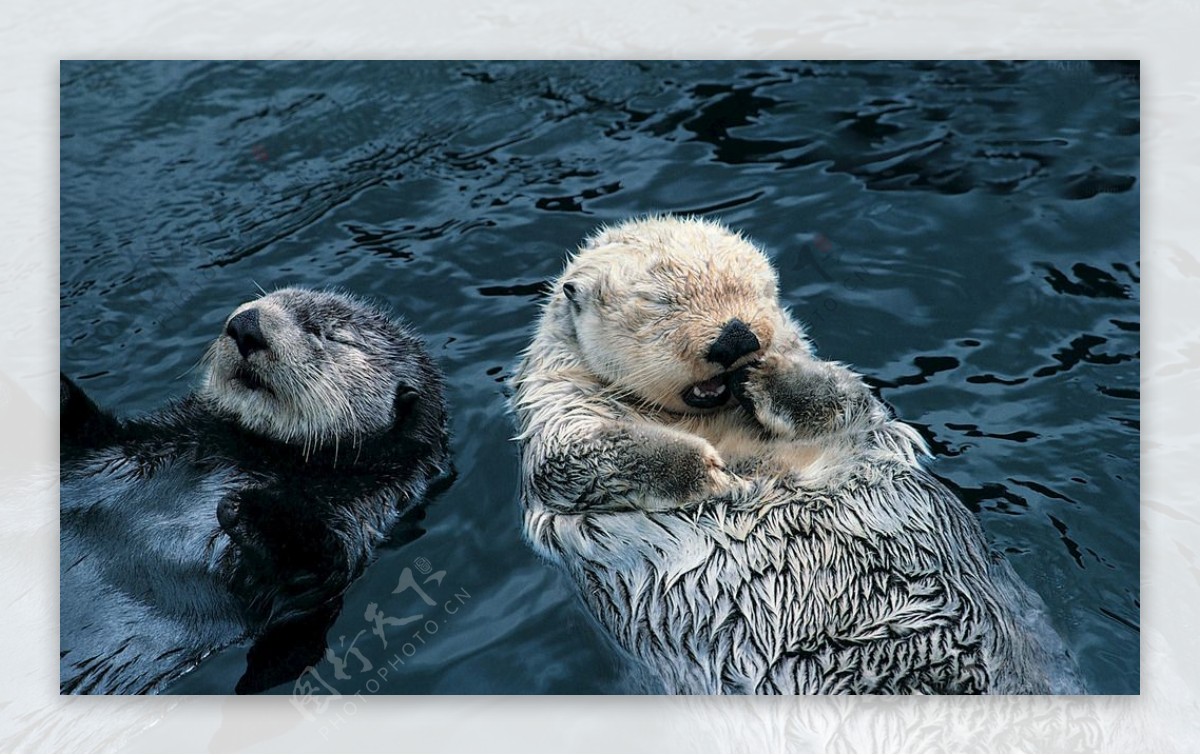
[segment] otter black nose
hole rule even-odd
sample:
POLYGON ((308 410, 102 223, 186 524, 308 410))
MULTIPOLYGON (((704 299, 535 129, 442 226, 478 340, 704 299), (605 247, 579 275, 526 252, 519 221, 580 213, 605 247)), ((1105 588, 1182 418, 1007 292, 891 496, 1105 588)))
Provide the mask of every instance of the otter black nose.
POLYGON ((226 327, 226 333, 234 340, 241 355, 245 358, 255 351, 266 350, 268 346, 267 340, 260 327, 259 318, 259 311, 255 309, 248 309, 231 318, 226 327))
POLYGON ((725 324, 718 338, 714 341, 706 355, 708 361, 718 363, 727 368, 740 358, 756 351, 761 347, 758 339, 746 324, 739 319, 735 318, 725 324))

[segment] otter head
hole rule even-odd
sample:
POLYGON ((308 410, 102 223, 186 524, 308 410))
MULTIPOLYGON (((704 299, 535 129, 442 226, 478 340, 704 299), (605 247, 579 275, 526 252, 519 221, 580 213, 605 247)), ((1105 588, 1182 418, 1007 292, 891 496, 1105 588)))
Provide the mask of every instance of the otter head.
POLYGON ((729 375, 763 356, 787 318, 778 304, 777 277, 766 256, 747 240, 717 224, 702 220, 665 217, 633 221, 605 230, 588 240, 569 264, 552 293, 550 308, 571 320, 583 363, 601 380, 619 394, 680 413, 710 412, 726 407, 730 402, 729 375))
POLYGON ((404 327, 383 312, 344 294, 284 288, 237 307, 226 320, 222 334, 206 352, 208 369, 200 394, 220 410, 232 415, 243 428, 278 441, 301 444, 307 449, 339 441, 361 442, 364 437, 397 426, 411 410, 429 376, 421 367, 424 356, 419 343, 404 327))

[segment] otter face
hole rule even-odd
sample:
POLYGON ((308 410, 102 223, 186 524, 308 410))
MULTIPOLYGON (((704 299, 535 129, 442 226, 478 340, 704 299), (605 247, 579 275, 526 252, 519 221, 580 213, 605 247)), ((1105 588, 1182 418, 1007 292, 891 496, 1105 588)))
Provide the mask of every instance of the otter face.
POLYGON ((416 396, 418 373, 414 363, 416 341, 398 323, 380 311, 346 295, 290 288, 279 290, 240 306, 227 318, 223 333, 210 347, 205 358, 209 367, 200 394, 220 409, 233 415, 244 428, 282 442, 303 443, 306 449, 347 438, 352 442, 393 425, 398 415, 416 396))
POLYGON ((570 317, 583 360, 594 374, 618 393, 679 413, 700 413, 722 409, 730 403, 729 376, 740 367, 758 359, 770 349, 786 318, 778 303, 777 277, 766 256, 748 241, 717 224, 697 219, 655 218, 630 222, 604 231, 588 242, 571 262, 551 296, 562 300, 556 306, 570 317))

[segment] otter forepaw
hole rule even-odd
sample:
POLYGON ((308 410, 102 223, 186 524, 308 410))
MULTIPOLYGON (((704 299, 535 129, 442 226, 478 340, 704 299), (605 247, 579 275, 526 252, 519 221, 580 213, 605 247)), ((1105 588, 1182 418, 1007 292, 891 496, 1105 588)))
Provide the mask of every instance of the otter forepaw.
POLYGON ((726 493, 733 485, 734 476, 727 471, 725 461, 714 447, 702 439, 680 435, 664 433, 656 429, 648 432, 638 434, 621 466, 637 479, 634 489, 639 491, 637 507, 652 510, 672 510, 688 507, 713 496, 726 493))
POLYGON ((774 386, 783 361, 778 355, 770 354, 762 359, 744 366, 736 371, 730 376, 728 385, 731 393, 740 406, 759 421, 764 427, 778 435, 790 435, 793 429, 786 418, 778 415, 772 397, 774 386))
POLYGON ((217 520, 221 528, 231 539, 240 544, 245 541, 245 523, 242 515, 241 502, 240 498, 235 495, 225 496, 218 504, 216 512, 217 520))
POLYGON ((741 405, 756 418, 765 429, 780 437, 808 437, 825 434, 844 428, 868 412, 872 398, 869 391, 856 374, 836 363, 819 361, 807 357, 791 359, 775 354, 741 371, 731 379, 730 389, 741 405))

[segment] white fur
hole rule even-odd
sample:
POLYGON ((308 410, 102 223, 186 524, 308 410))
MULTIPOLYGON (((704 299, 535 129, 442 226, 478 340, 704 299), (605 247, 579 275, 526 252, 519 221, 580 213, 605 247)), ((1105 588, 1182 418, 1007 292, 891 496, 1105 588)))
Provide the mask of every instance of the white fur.
POLYGON ((850 369, 816 359, 800 326, 778 304, 774 274, 764 255, 746 240, 713 223, 696 219, 648 218, 605 230, 587 242, 556 283, 517 376, 513 403, 521 442, 526 536, 536 551, 565 570, 598 620, 665 690, 673 692, 1056 692, 1048 666, 1066 662, 1054 637, 1039 645, 1029 627, 1043 628, 1039 600, 990 552, 971 513, 918 464, 927 449, 913 428, 893 419, 850 369), (731 316, 750 324, 763 348, 737 365, 756 360, 745 387, 755 413, 732 402, 714 410, 693 410, 677 398, 685 386, 723 372, 703 358, 708 345, 731 316))

